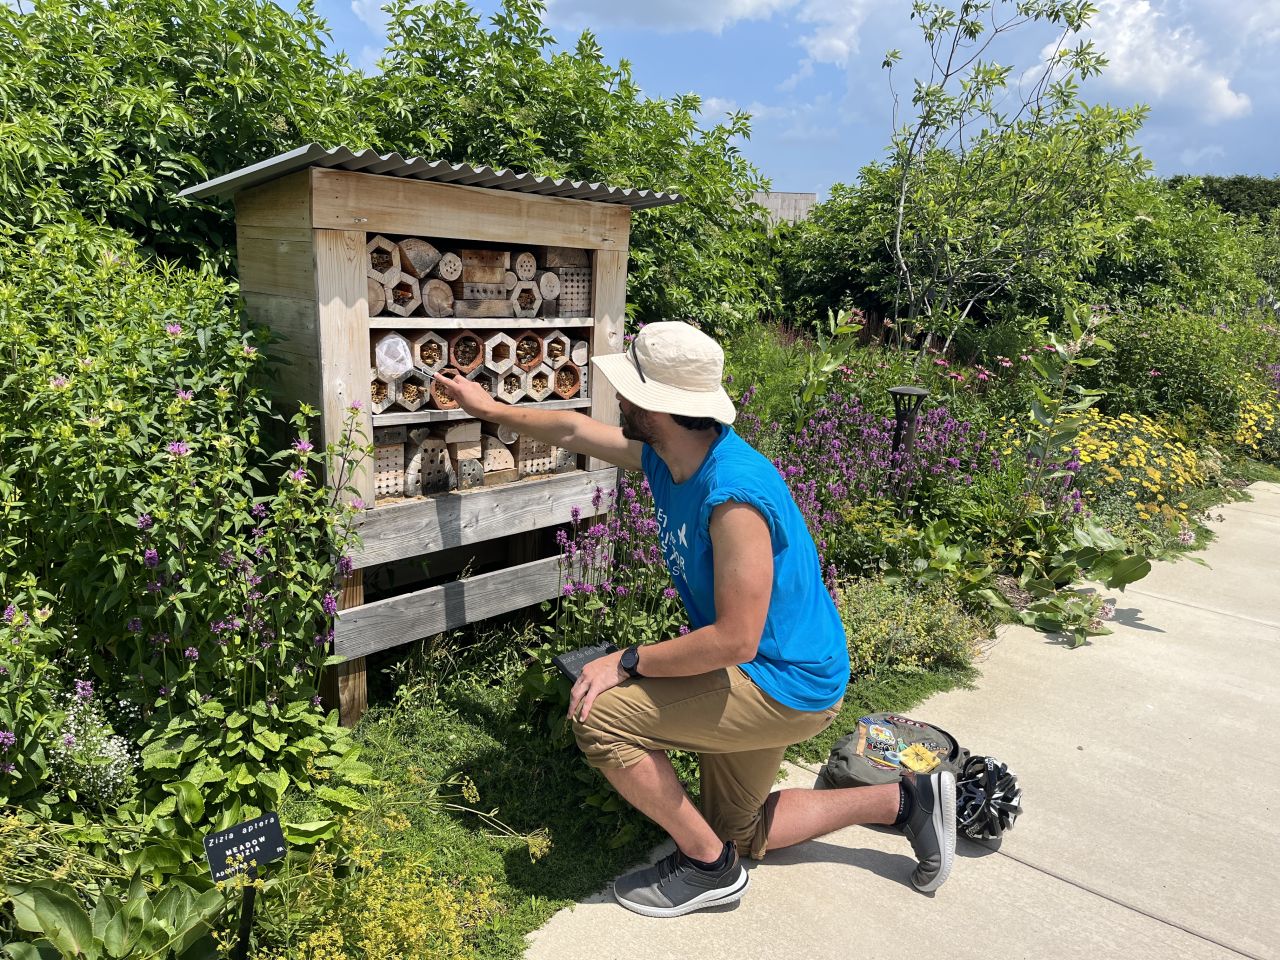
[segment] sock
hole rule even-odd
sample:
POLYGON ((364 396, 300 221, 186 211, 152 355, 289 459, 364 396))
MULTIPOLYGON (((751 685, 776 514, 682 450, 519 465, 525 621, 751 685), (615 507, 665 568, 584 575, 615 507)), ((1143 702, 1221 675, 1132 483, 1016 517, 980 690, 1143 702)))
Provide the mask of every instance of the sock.
POLYGON ((902 827, 910 817, 914 809, 915 803, 914 791, 910 789, 905 779, 899 781, 899 801, 898 812, 893 825, 895 827, 902 827))
POLYGON ((726 869, 732 861, 733 853, 733 845, 731 841, 726 843, 719 858, 715 861, 709 862, 701 861, 686 855, 686 859, 696 867, 701 870, 708 871, 714 871, 726 869))

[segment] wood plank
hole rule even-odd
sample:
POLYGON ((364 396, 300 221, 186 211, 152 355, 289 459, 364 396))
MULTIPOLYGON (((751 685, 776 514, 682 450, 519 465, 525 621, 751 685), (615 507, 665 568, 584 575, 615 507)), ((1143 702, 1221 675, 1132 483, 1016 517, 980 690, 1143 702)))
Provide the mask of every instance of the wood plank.
MULTIPOLYGON (((460 408, 446 410, 424 409, 412 412, 375 414, 372 418, 372 426, 386 426, 404 424, 433 423, 442 421, 466 419, 472 416, 460 408)), ((568 400, 551 400, 538 402, 520 403, 516 406, 544 410, 582 409, 591 406, 592 400, 588 398, 576 398, 568 400)))
POLYGON ((540 244, 610 250, 627 249, 630 211, 626 206, 550 197, 312 167, 312 222, 318 228, 359 229, 371 232, 509 243, 515 238, 525 245, 540 244))
POLYGON ((234 201, 237 226, 304 228, 308 229, 312 226, 311 215, 311 182, 309 170, 302 170, 258 186, 247 189, 235 195, 234 201))
POLYGON ((493 539, 570 521, 573 508, 578 507, 584 516, 594 514, 591 501, 597 487, 610 491, 617 485, 617 468, 540 477, 494 487, 446 493, 365 511, 356 526, 363 544, 353 554, 357 569, 457 546, 493 539))
POLYGON ((453 318, 429 318, 417 317, 403 318, 382 316, 370 318, 369 329, 457 329, 470 328, 475 329, 580 328, 594 326, 594 318, 567 318, 551 317, 523 318, 517 321, 510 317, 453 318))
POLYGON ((248 319, 256 325, 265 326, 282 339, 267 348, 268 355, 282 362, 275 370, 276 379, 271 390, 272 398, 278 408, 290 415, 295 412, 297 404, 306 403, 318 408, 320 404, 320 362, 315 300, 246 292, 242 294, 248 319))
MULTIPOLYGON (((354 727, 367 708, 367 684, 365 658, 359 657, 325 668, 321 678, 320 690, 326 710, 337 708, 339 712, 339 722, 345 727, 354 727)), ((364 589, 364 576, 362 571, 356 571, 345 579, 339 595, 339 609, 350 609, 363 605, 364 589)))
POLYGON ((309 241, 297 241, 247 237, 238 232, 238 265, 241 291, 315 300, 313 244, 309 241))
MULTIPOLYGON (((594 255, 592 294, 592 312, 596 319, 592 337, 592 355, 597 356, 622 352, 625 321, 627 266, 627 256, 625 252, 597 250, 594 255)), ((592 370, 590 416, 602 422, 614 425, 620 424, 617 395, 607 378, 597 375, 592 370)), ((605 461, 595 458, 588 458, 588 469, 593 470, 607 465, 605 461)))
MULTIPOLYGON (((357 430, 363 430, 365 441, 371 436, 372 425, 370 420, 369 338, 368 334, 365 231, 315 230, 315 296, 317 304, 321 366, 324 391, 322 402, 323 439, 326 444, 341 442, 347 412, 353 403, 359 403, 363 412, 357 419, 357 430)), ((374 503, 374 491, 371 458, 364 458, 350 479, 365 503, 374 503)))
POLYGON ((351 659, 418 640, 486 618, 507 613, 557 596, 562 585, 559 556, 543 559, 445 584, 340 612, 335 628, 334 653, 351 659))

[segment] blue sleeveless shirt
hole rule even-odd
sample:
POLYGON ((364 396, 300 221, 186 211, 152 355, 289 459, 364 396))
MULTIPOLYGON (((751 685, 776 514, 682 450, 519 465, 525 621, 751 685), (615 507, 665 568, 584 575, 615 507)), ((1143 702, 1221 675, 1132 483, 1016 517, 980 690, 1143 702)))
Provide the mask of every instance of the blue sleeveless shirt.
POLYGON ((660 545, 674 585, 686 607, 693 630, 715 622, 713 550, 708 528, 713 509, 727 500, 749 505, 761 514, 769 529, 773 559, 773 584, 764 629, 755 659, 740 666, 757 685, 777 702, 802 711, 826 710, 843 696, 849 678, 850 664, 843 626, 834 603, 824 583, 818 553, 801 514, 776 466, 724 425, 697 472, 682 483, 675 483, 667 466, 648 444, 643 445, 642 466, 654 499, 660 545))

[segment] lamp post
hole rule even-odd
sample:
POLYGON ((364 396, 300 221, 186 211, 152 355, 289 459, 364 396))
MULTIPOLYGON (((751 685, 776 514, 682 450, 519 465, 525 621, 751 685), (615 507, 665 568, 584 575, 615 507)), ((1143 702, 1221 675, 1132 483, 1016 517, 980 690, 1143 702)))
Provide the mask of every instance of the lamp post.
MULTIPOLYGON (((919 410, 930 391, 924 388, 904 385, 888 388, 894 402, 895 418, 892 450, 900 470, 901 461, 913 448, 917 427, 919 410)), ((895 487, 897 498, 901 504, 906 489, 905 477, 901 475, 895 487)))

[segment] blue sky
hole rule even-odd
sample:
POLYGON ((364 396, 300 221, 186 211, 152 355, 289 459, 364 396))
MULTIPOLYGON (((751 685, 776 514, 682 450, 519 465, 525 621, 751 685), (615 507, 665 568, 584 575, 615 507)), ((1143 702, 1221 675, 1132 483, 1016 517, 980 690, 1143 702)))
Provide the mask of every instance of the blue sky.
MULTIPOLYGON (((774 189, 825 193, 832 183, 853 180, 860 165, 881 156, 893 124, 889 78, 880 66, 886 49, 900 48, 906 56, 895 84, 906 91, 924 52, 907 0, 550 0, 547 23, 559 42, 569 46, 584 26, 596 32, 608 61, 631 60, 636 78, 649 96, 700 93, 708 121, 719 119, 727 109, 743 109, 753 114, 753 135, 743 151, 773 182, 774 189)), ((1087 99, 1119 105, 1148 104, 1151 111, 1138 143, 1159 174, 1191 173, 1279 175, 1280 159, 1280 0, 1093 0, 1099 9, 1090 36, 1112 61, 1104 75, 1085 86, 1087 99)), ((381 0, 318 0, 318 9, 333 28, 333 46, 346 50, 354 63, 372 69, 383 43, 381 0)), ((1012 35, 997 57, 1022 69, 1035 66, 1052 34, 1031 30, 1012 35)), ((498 0, 478 0, 471 5, 479 12, 492 12, 498 0)))

